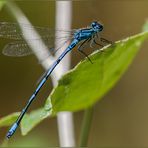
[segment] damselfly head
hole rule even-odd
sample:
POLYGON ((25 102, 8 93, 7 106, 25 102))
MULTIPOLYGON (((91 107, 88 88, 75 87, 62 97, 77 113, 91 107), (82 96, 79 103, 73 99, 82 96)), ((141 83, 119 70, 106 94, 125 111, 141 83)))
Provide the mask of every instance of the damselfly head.
POLYGON ((99 32, 103 30, 103 25, 100 23, 96 21, 95 21, 91 23, 91 27, 92 27, 94 31, 99 32))

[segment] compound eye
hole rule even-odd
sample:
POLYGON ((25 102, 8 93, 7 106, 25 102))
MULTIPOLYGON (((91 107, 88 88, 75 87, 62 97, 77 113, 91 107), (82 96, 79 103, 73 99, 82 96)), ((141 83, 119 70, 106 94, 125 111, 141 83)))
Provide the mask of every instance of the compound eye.
POLYGON ((99 24, 98 27, 101 31, 103 29, 103 25, 99 24))
POLYGON ((92 27, 95 27, 96 23, 94 21, 92 24, 92 27))
POLYGON ((92 22, 91 26, 93 27, 91 28, 95 28, 96 26, 96 22, 92 22))

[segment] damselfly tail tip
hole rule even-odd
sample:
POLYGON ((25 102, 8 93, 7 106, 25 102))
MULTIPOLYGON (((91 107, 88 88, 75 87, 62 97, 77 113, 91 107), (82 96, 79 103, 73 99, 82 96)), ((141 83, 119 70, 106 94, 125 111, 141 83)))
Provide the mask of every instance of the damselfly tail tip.
POLYGON ((7 139, 9 140, 9 139, 12 135, 13 134, 9 131, 6 136, 7 139))
POLYGON ((17 122, 16 124, 15 122, 9 130, 6 136, 8 140, 12 135, 13 135, 16 130, 18 126, 17 122))

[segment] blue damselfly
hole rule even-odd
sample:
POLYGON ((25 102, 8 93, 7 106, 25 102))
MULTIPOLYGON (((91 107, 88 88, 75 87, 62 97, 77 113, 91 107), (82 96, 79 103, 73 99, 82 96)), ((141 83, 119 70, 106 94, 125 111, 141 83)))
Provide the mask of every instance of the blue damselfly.
MULTIPOLYGON (((103 42, 108 44, 111 43, 111 42, 103 38, 101 38, 99 33, 103 30, 103 25, 100 23, 96 21, 92 22, 90 26, 85 28, 72 30, 73 31, 66 31, 58 30, 66 34, 62 38, 62 43, 55 51, 62 47, 63 44, 70 40, 71 41, 69 45, 57 59, 47 71, 35 90, 29 99, 25 107, 22 111, 20 115, 13 125, 12 125, 7 134, 7 138, 9 138, 13 135, 20 123, 24 115, 34 99, 35 99, 38 93, 42 87, 45 83, 52 72, 64 57, 69 52, 76 46, 78 45, 77 49, 84 55, 88 58, 88 60, 92 63, 91 59, 89 57, 83 50, 84 46, 90 43, 90 47, 93 48, 93 44, 99 45, 99 46, 103 47, 103 42)), ((1 22, 0 25, 0 37, 17 40, 17 41, 10 43, 6 45, 2 53, 8 56, 25 56, 31 54, 32 52, 27 44, 23 39, 23 35, 19 27, 16 23, 1 22)), ((32 27, 34 28, 38 31, 41 36, 41 38, 45 42, 46 46, 50 49, 53 49, 54 45, 53 44, 54 40, 52 39, 54 38, 53 33, 56 31, 47 28, 41 27, 32 27)), ((23 27, 28 31, 33 28, 27 26, 23 24, 23 27)), ((41 39, 32 37, 28 39, 31 40, 36 40, 41 39)))

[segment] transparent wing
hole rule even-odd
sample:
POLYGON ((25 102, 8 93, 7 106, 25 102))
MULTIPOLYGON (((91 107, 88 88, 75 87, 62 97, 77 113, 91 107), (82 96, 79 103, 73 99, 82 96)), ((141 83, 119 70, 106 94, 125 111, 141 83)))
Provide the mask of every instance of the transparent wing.
MULTIPOLYGON (((19 40, 23 39, 23 34, 20 28, 20 26, 16 23, 4 22, 0 22, 0 37, 11 39, 19 40)), ((63 34, 63 36, 73 36, 73 35, 75 31, 75 30, 68 31, 64 30, 60 30, 59 28, 58 30, 47 28, 49 27, 42 27, 32 26, 32 27, 29 25, 25 24, 21 24, 21 27, 27 31, 30 31, 34 29, 40 34, 41 38, 47 38, 45 39, 49 38, 48 39, 52 37, 56 38, 55 37, 55 30, 57 33, 57 31, 63 34)), ((32 37, 29 39, 37 39, 39 38, 32 37)))
MULTIPOLYGON (((18 24, 14 23, 4 22, 0 22, 0 37, 6 38, 9 39, 18 40, 10 43, 5 46, 2 53, 5 55, 10 56, 25 56, 29 55, 33 53, 32 51, 23 38, 23 34, 20 29, 18 24)), ((55 37, 55 30, 47 28, 41 27, 32 27, 28 25, 24 24, 21 24, 21 25, 26 31, 30 31, 33 29, 34 29, 40 34, 41 38, 36 38, 33 36, 27 40, 31 40, 31 42, 35 42, 36 44, 40 44, 36 41, 38 40, 42 40, 52 53, 56 52, 59 49, 68 41, 72 39, 74 34, 75 30, 70 31, 56 30, 56 32, 60 32, 61 37, 55 37), (58 47, 53 52, 55 39, 58 39, 58 47)), ((40 45, 36 46, 39 47, 40 47, 40 45)))
POLYGON ((12 42, 6 45, 3 50, 2 53, 7 56, 13 56, 13 57, 17 56, 18 57, 25 56, 29 55, 33 53, 32 51, 26 43, 22 41, 15 41, 17 42, 12 42))
MULTIPOLYGON (((22 40, 21 41, 17 41, 11 42, 6 45, 2 51, 3 54, 7 56, 18 57, 26 56, 32 54, 33 52, 26 42, 22 40)), ((67 38, 62 39, 62 37, 59 41, 58 47, 55 50, 54 47, 53 43, 55 42, 51 43, 52 42, 48 40, 44 41, 44 42, 46 46, 50 51, 51 54, 54 54, 56 52, 66 44, 70 39, 70 38, 65 39, 67 38)), ((35 40, 32 40, 32 42, 35 42, 38 48, 40 48, 40 44, 35 40)))

